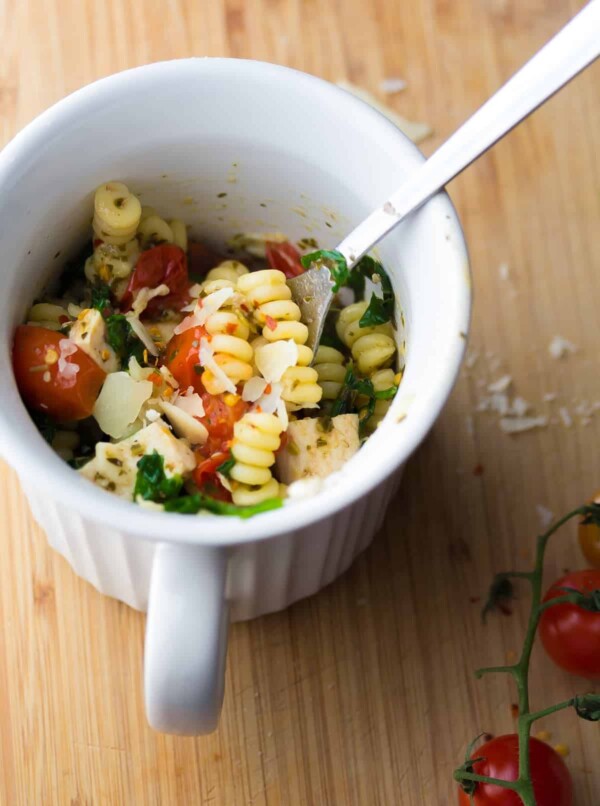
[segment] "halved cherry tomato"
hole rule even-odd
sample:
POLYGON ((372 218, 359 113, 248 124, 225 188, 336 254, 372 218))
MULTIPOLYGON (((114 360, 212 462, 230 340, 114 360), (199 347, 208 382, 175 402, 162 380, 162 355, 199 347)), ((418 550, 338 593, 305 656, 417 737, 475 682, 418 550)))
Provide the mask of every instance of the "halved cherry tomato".
MULTIPOLYGON (((600 679, 600 613, 585 609, 575 604, 563 603, 546 609, 540 618, 539 632, 542 643, 548 654, 557 665, 569 672, 590 679, 600 679)), ((544 598, 544 602, 565 595, 562 587, 588 593, 600 590, 600 570, 589 569, 571 572, 556 581, 550 588, 544 598)))
MULTIPOLYGON (((571 776, 562 758, 547 744, 535 738, 530 738, 530 766, 536 802, 537 806, 573 806, 573 789, 571 776)), ((473 771, 478 774, 514 782, 518 777, 518 738, 516 733, 495 737, 475 750, 472 757, 483 759, 473 764, 473 771)), ((485 784, 478 784, 473 797, 473 806, 522 806, 522 800, 516 792, 493 785, 485 784)), ((470 796, 460 788, 459 793, 459 806, 470 806, 470 796)))
POLYGON ((225 257, 204 244, 203 243, 190 241, 188 244, 188 249, 187 254, 190 279, 194 281, 200 280, 206 275, 209 270, 213 268, 226 259, 225 257))
MULTIPOLYGON (((600 528, 593 524, 586 524, 580 523, 578 529, 578 536, 580 547, 586 559, 592 567, 600 569, 600 528)), ((600 503, 600 491, 593 497, 592 502, 600 503)))
POLYGON ((230 406, 224 401, 230 397, 226 395, 212 395, 203 391, 202 398, 205 412, 205 416, 200 419, 208 431, 209 436, 207 441, 200 450, 203 456, 209 457, 216 452, 226 452, 229 448, 233 435, 234 424, 249 410, 249 404, 239 398, 230 406))
POLYGON ((231 501, 231 494, 222 484, 217 474, 217 468, 230 458, 230 452, 219 452, 214 454, 208 458, 204 458, 200 452, 197 452, 198 463, 193 473, 193 478, 194 482, 200 491, 206 494, 223 501, 231 501))
POLYGON ((304 272, 304 268, 301 263, 300 259, 301 255, 294 245, 289 242, 280 243, 268 241, 266 244, 266 258, 270 268, 280 270, 289 278, 296 277, 304 272))
POLYGON ((93 359, 67 339, 64 335, 43 327, 21 325, 16 330, 13 349, 13 367, 18 387, 23 400, 30 408, 44 412, 54 419, 61 421, 79 420, 90 416, 106 375, 93 359), (67 341, 70 349, 75 348, 74 352, 63 357, 67 364, 75 367, 77 371, 60 369, 61 342, 67 341))
POLYGON ((130 278, 126 291, 121 300, 121 309, 128 310, 133 302, 134 292, 144 287, 155 288, 162 284, 166 284, 171 292, 165 296, 152 298, 146 309, 145 315, 150 318, 158 316, 161 312, 168 309, 179 310, 189 302, 188 288, 189 284, 186 254, 181 248, 170 244, 162 244, 141 253, 136 266, 130 278))
POLYGON ((184 333, 176 334, 171 338, 166 346, 163 362, 167 367, 184 390, 191 386, 199 393, 204 391, 201 380, 201 368, 199 362, 199 349, 200 339, 207 334, 203 327, 185 329, 184 333))

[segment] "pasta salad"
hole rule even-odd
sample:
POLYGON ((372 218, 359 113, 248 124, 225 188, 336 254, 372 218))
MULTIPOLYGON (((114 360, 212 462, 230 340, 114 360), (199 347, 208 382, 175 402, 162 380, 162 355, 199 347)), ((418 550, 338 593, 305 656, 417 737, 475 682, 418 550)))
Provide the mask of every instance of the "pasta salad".
POLYGON ((85 478, 109 492, 147 507, 173 512, 248 516, 277 507, 307 479, 323 478, 340 469, 381 422, 400 383, 391 284, 381 265, 368 257, 349 273, 339 253, 322 251, 302 255, 315 242, 293 245, 281 233, 236 235, 222 254, 189 239, 184 222, 164 219, 152 208, 144 206, 123 182, 110 181, 95 190, 91 243, 32 307, 14 337, 13 366, 20 393, 41 433, 63 459, 85 478), (338 292, 316 354, 307 345, 308 331, 287 282, 314 262, 329 265, 338 292))

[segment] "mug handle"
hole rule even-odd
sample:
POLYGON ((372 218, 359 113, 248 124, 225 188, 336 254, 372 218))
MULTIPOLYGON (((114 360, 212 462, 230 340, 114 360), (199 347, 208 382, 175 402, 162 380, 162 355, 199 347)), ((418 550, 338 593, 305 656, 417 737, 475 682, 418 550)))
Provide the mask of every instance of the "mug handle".
POLYGON ((144 679, 146 715, 152 728, 163 733, 186 735, 198 735, 212 732, 217 726, 223 699, 228 626, 228 606, 225 596, 227 553, 223 548, 201 547, 160 542, 155 551, 151 576, 145 640, 144 679))

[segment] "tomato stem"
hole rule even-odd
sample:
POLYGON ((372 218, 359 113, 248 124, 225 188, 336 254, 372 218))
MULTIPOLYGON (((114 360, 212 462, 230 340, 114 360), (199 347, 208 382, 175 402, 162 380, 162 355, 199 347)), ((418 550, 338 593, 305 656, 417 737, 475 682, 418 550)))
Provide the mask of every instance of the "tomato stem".
POLYGON ((535 564, 533 570, 525 572, 519 571, 511 571, 496 575, 496 579, 509 577, 527 579, 531 585, 531 601, 529 617, 521 655, 516 664, 480 668, 475 673, 476 677, 480 678, 489 673, 506 673, 513 676, 517 688, 519 713, 517 725, 519 764, 519 775, 516 781, 508 781, 488 778, 469 771, 464 766, 456 770, 454 776, 457 781, 472 781, 491 784, 517 792, 524 806, 537 806, 530 771, 530 735, 533 722, 543 717, 574 705, 576 697, 564 702, 535 712, 530 712, 529 689, 529 675, 531 655, 541 614, 546 608, 564 602, 581 601, 581 594, 569 594, 542 605, 542 585, 545 550, 550 537, 572 518, 585 515, 588 507, 580 506, 568 513, 557 521, 544 533, 537 538, 535 564))

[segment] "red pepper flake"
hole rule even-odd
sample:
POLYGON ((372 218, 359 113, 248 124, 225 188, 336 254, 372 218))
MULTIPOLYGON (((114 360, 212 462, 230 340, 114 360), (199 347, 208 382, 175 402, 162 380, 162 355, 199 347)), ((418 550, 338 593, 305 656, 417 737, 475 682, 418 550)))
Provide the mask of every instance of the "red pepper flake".
POLYGON ((264 394, 270 394, 272 391, 272 387, 270 383, 268 383, 265 388, 264 390, 264 394))
POLYGON ((234 335, 237 330, 237 324, 232 322, 230 322, 226 324, 226 333, 230 335, 234 335))
POLYGON ((277 321, 272 317, 268 315, 266 317, 265 323, 266 321, 266 327, 268 327, 271 331, 275 331, 277 327, 277 321))
POLYGON ((148 377, 148 381, 149 379, 153 384, 158 385, 162 383, 162 377, 160 373, 155 371, 156 372, 152 372, 148 377))
POLYGON ((255 411, 258 413, 262 413, 262 407, 259 405, 258 404, 255 408, 255 411))
POLYGON ((480 463, 478 463, 473 470, 473 475, 478 476, 482 476, 484 472, 484 466, 480 463))
POLYGON ((64 314, 59 316, 59 322, 62 326, 63 325, 70 321, 70 318, 64 314))
POLYGON ((103 244, 103 240, 99 238, 95 238, 93 241, 93 245, 94 249, 98 248, 99 246, 103 244))

